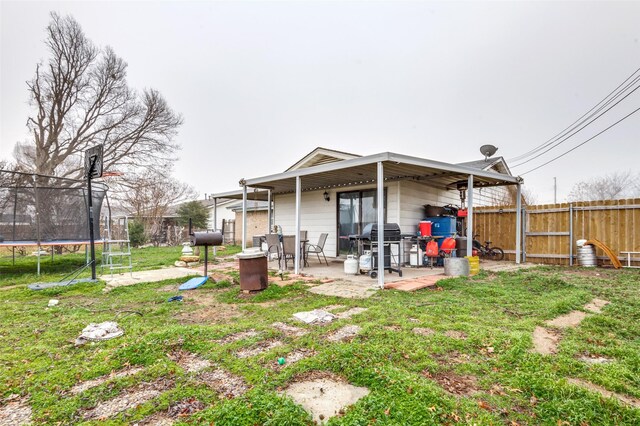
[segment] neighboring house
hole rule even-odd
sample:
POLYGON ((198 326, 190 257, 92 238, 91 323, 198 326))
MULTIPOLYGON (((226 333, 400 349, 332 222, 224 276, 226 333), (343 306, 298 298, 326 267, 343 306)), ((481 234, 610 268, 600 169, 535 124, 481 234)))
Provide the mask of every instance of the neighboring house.
MULTIPOLYGON (((268 221, 268 204, 264 201, 255 201, 249 200, 247 203, 247 212, 246 216, 247 228, 247 232, 246 236, 247 242, 247 246, 253 246, 253 236, 263 236, 269 230, 268 221)), ((236 235, 240 232, 243 221, 242 215, 243 211, 242 206, 242 201, 233 200, 233 203, 226 207, 228 210, 234 213, 235 219, 235 223, 236 235)))
POLYGON ((214 200, 218 202, 217 203, 211 198, 207 207, 209 209, 209 213, 208 228, 211 229, 221 230, 223 220, 226 222, 235 219, 236 215, 229 207, 234 204, 237 204, 237 200, 231 200, 227 199, 221 200, 214 200))
MULTIPOLYGON (((312 242, 317 241, 321 232, 329 234, 324 250, 326 255, 335 257, 345 253, 349 247, 348 235, 360 233, 365 225, 377 221, 377 192, 380 187, 384 193, 384 223, 398 223, 403 233, 416 233, 419 223, 424 217, 424 205, 461 204, 461 196, 464 191, 467 204, 472 204, 466 189, 470 181, 474 189, 511 185, 520 190, 522 178, 512 176, 503 158, 492 158, 468 163, 452 164, 387 152, 363 157, 358 155, 318 147, 282 173, 263 177, 241 180, 247 190, 247 208, 253 200, 273 200, 273 223, 281 226, 284 234, 295 234, 297 210, 299 213, 299 229, 308 231, 308 239, 312 242), (378 177, 382 171, 383 182, 379 182, 378 177)), ((218 198, 243 199, 243 189, 211 196, 218 198)))

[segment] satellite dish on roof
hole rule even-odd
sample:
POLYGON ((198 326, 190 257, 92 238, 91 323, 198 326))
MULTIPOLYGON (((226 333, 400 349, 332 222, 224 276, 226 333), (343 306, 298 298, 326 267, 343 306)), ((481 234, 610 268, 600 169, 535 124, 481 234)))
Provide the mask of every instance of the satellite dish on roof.
POLYGON ((498 149, 498 148, 492 145, 488 144, 480 147, 480 151, 485 157, 485 161, 490 157, 494 155, 498 149))

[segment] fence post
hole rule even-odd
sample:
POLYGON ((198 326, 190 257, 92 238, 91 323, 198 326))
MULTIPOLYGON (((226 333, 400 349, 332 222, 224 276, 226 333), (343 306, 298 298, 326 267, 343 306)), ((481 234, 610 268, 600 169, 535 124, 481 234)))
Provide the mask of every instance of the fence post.
POLYGON ((569 265, 573 267, 573 239, 574 241, 573 232, 573 203, 569 203, 569 265))

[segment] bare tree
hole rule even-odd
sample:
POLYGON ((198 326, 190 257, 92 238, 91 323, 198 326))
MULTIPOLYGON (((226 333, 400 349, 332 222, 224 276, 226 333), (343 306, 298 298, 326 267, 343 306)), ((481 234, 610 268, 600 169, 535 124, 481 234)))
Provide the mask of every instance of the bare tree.
POLYGON ((146 234, 149 240, 157 242, 163 233, 163 221, 172 206, 181 202, 197 198, 197 192, 190 186, 164 174, 158 172, 150 174, 140 174, 126 181, 126 190, 118 191, 115 200, 124 209, 144 224, 146 234))
POLYGON ((152 89, 145 90, 140 94, 129 88, 126 79, 127 64, 109 47, 99 49, 87 38, 77 21, 71 16, 61 16, 52 12, 52 19, 46 30, 47 34, 46 42, 50 55, 47 64, 37 64, 34 78, 27 83, 34 114, 28 118, 27 125, 33 136, 33 142, 19 144, 15 149, 16 158, 21 168, 47 175, 77 178, 82 177, 82 154, 88 147, 98 144, 104 144, 104 170, 164 169, 179 147, 173 141, 178 128, 182 123, 181 116, 173 112, 159 92, 152 89))
POLYGON ((568 196, 569 201, 582 201, 601 200, 620 199, 630 197, 640 197, 640 186, 639 188, 640 175, 635 175, 630 171, 616 172, 607 175, 596 177, 578 182, 573 186, 568 196))

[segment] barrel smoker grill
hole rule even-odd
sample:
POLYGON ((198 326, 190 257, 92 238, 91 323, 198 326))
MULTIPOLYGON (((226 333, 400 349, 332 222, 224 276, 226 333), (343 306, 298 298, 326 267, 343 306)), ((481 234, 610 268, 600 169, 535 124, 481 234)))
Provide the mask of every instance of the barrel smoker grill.
MULTIPOLYGON (((399 260, 402 254, 402 236, 400 226, 396 223, 388 223, 384 224, 383 235, 384 265, 384 270, 390 272, 397 272, 401 278, 402 273, 399 260), (397 248, 398 258, 392 254, 391 246, 395 244, 397 248), (397 267, 392 267, 392 257, 397 267)), ((359 241, 363 250, 371 250, 373 259, 371 264, 373 268, 369 273, 372 279, 377 277, 377 265, 378 259, 377 255, 378 249, 378 227, 376 223, 372 223, 365 226, 362 234, 349 236, 351 240, 359 241)))
POLYGON ((191 232, 191 222, 189 227, 190 241, 191 246, 203 246, 205 251, 204 268, 204 276, 207 277, 208 253, 208 248, 211 246, 218 246, 222 245, 223 239, 222 233, 218 231, 208 232, 191 232))

